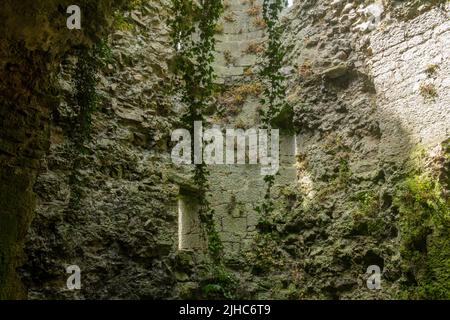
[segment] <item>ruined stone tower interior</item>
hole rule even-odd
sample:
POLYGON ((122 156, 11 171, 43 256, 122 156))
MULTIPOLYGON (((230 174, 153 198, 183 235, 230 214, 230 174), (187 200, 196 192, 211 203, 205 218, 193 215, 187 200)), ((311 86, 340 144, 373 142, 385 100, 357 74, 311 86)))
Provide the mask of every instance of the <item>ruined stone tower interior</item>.
MULTIPOLYGON (((0 13, 0 299, 392 299, 450 299, 450 26, 448 1, 396 0, 190 0, 1 0, 0 13), (262 162, 251 162, 250 136, 244 137, 243 161, 208 164, 174 162, 175 129, 193 132, 194 120, 202 121, 203 131, 214 127, 220 134, 231 128, 244 132, 254 129, 261 144, 261 133, 278 130, 278 169, 275 175, 262 174, 262 162), (69 28, 70 5, 80 8, 80 27, 69 28), (82 278, 71 277, 74 269, 82 278)), ((215 149, 214 155, 240 150, 236 148, 215 149)))

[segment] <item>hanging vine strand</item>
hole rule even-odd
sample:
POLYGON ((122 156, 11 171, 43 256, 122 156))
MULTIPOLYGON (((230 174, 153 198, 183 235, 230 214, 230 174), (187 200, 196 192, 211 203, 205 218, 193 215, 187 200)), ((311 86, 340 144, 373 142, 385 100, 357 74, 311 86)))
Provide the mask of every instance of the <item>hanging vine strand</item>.
MULTIPOLYGON (((182 102, 186 105, 187 109, 181 120, 186 127, 193 133, 193 121, 204 121, 204 112, 210 102, 214 88, 213 82, 215 77, 213 68, 215 43, 215 28, 223 8, 220 0, 203 0, 199 2, 190 0, 172 0, 172 6, 173 18, 170 22, 172 33, 173 44, 177 52, 175 63, 175 69, 181 80, 179 90, 182 102)), ((193 179, 198 188, 199 214, 201 223, 205 227, 208 243, 209 252, 213 260, 221 260, 222 245, 218 234, 215 230, 213 218, 214 213, 207 198, 209 173, 206 164, 203 162, 195 165, 193 179)))
MULTIPOLYGON (((263 55, 262 64, 259 73, 259 75, 264 85, 263 95, 259 102, 265 107, 259 110, 263 127, 271 130, 271 125, 274 118, 286 105, 285 97, 286 89, 284 84, 285 78, 281 71, 284 56, 284 52, 281 41, 282 31, 282 27, 279 23, 279 16, 281 12, 287 5, 287 1, 283 0, 263 0, 263 18, 267 27, 266 29, 267 35, 267 44, 263 55)), ((261 231, 268 232, 272 230, 268 220, 270 213, 274 210, 274 206, 271 194, 271 191, 275 181, 275 175, 267 175, 263 178, 266 184, 266 191, 263 203, 255 209, 261 214, 258 226, 261 231)))

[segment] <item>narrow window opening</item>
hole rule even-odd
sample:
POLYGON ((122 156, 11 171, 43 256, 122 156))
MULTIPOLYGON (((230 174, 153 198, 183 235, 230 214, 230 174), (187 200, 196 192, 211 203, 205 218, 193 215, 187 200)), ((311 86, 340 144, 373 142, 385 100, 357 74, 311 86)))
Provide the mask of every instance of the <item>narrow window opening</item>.
POLYGON ((199 204, 194 194, 182 191, 180 191, 178 202, 178 250, 204 250, 204 242, 202 228, 199 217, 199 204))

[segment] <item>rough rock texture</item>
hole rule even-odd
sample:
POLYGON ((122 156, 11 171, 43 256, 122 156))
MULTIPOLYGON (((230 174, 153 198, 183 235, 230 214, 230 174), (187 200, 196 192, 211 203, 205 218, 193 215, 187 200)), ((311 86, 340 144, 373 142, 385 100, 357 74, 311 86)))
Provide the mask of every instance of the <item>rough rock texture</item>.
MULTIPOLYGON (((271 233, 260 233, 255 226, 259 217, 255 207, 262 203, 265 189, 258 165, 211 167, 209 202, 215 210, 215 225, 224 246, 226 276, 214 280, 196 213, 196 186, 191 183, 188 167, 173 167, 170 157, 170 132, 179 126, 180 106, 169 66, 173 53, 167 30, 168 1, 136 1, 137 7, 110 20, 113 1, 82 2, 91 9, 85 34, 65 32, 65 6, 55 7, 53 1, 26 1, 14 6, 12 0, 0 4, 1 32, 4 41, 0 41, 0 95, 2 100, 0 142, 0 298, 25 297, 14 270, 20 263, 23 239, 27 233, 26 258, 19 272, 31 299, 112 299, 209 298, 208 291, 223 286, 227 298, 292 299, 354 299, 403 297, 404 288, 414 288, 431 277, 437 284, 412 297, 448 297, 449 252, 448 226, 435 226, 429 214, 432 205, 449 210, 441 200, 448 195, 449 114, 448 75, 449 6, 442 1, 372 1, 312 0, 298 1, 283 15, 283 43, 287 53, 283 70, 289 86, 285 96, 295 113, 280 123, 281 129, 294 126, 295 136, 282 129, 281 168, 272 195, 276 207, 269 220, 275 227, 271 233), (86 50, 73 50, 75 45, 97 43, 111 21, 115 28, 107 42, 112 56, 99 71, 96 89, 99 95, 95 110, 84 110, 80 104, 78 75, 86 50), (429 181, 415 177, 404 180, 409 158, 419 146, 426 155, 425 167, 445 189, 436 193, 429 181), (382 268, 382 290, 368 290, 366 269, 373 264, 382 268), (66 266, 77 265, 81 268, 82 290, 68 291, 66 266), (399 185, 405 181, 410 193, 399 194, 399 185), (407 260, 408 252, 424 258, 420 261, 407 260), (16 11, 20 7, 27 21, 20 23, 16 11), (230 286, 229 273, 236 279, 230 286)), ((217 94, 207 124, 245 128, 258 126, 258 98, 263 90, 256 74, 258 58, 264 48, 264 28, 259 1, 229 0, 217 32, 218 43, 216 48, 217 94)))
POLYGON ((33 216, 34 204, 34 196, 32 191, 36 170, 39 166, 39 161, 49 147, 48 130, 50 112, 58 103, 55 90, 54 81, 62 55, 76 45, 89 45, 103 34, 114 5, 119 5, 121 1, 81 1, 79 5, 89 13, 85 17, 83 31, 70 32, 66 27, 66 8, 71 4, 67 1, 5 1, 0 4, 0 18, 2 22, 0 26, 0 102, 1 106, 0 117, 2 123, 0 137, 0 202, 2 209, 0 219, 0 298, 12 298, 23 297, 23 291, 14 271, 20 262, 23 240, 33 216))
MULTIPOLYGON (((421 142, 427 149, 447 139, 450 122, 448 115, 448 80, 445 74, 448 67, 444 43, 448 41, 448 8, 436 8, 407 22, 400 22, 383 11, 382 3, 376 3, 378 16, 367 14, 368 6, 361 1, 343 2, 301 1, 285 15, 286 33, 285 44, 289 52, 285 62, 291 66, 289 99, 294 106, 298 157, 300 200, 288 216, 283 235, 296 250, 292 258, 299 261, 299 296, 317 298, 389 298, 398 297, 405 280, 402 274, 399 248, 402 237, 398 229, 396 208, 391 204, 396 182, 412 147, 421 142), (367 290, 364 273, 369 265, 378 265, 383 271, 382 291, 367 290), (419 88, 422 82, 434 84, 438 95, 434 98, 419 88), (435 70, 427 75, 427 64, 436 64, 435 70)), ((287 243, 280 248, 288 249, 287 243)))
POLYGON ((166 24, 167 11, 164 4, 151 2, 127 14, 127 30, 118 30, 111 35, 112 60, 101 73, 97 89, 100 94, 100 100, 92 116, 92 126, 89 139, 84 142, 81 150, 71 133, 70 127, 79 112, 74 104, 73 66, 76 62, 67 61, 59 82, 64 91, 64 101, 58 108, 51 129, 51 148, 35 186, 38 197, 37 215, 28 236, 26 247, 28 259, 24 269, 24 280, 29 289, 29 298, 87 298, 91 299, 114 298, 165 298, 173 296, 175 279, 172 268, 175 263, 177 236, 177 186, 170 182, 170 160, 167 152, 172 123, 177 120, 169 93, 168 60, 172 57, 166 24), (80 292, 67 290, 65 268, 71 264, 81 267, 83 288, 80 292))
MULTIPOLYGON (((219 166, 211 168, 211 202, 215 210, 216 224, 225 247, 228 266, 239 276, 242 296, 257 298, 391 298, 400 297, 405 280, 399 248, 403 237, 399 232, 397 209, 392 204, 401 172, 414 147, 421 143, 428 148, 440 143, 447 137, 449 128, 447 82, 445 75, 448 66, 444 46, 448 21, 444 8, 423 8, 423 14, 406 22, 399 21, 400 9, 385 9, 381 3, 301 1, 282 18, 285 27, 284 42, 287 52, 285 71, 288 77, 287 99, 294 109, 294 119, 296 148, 291 147, 294 139, 286 139, 280 150, 285 155, 272 197, 276 208, 272 218, 278 231, 272 236, 259 235, 255 227, 259 215, 253 210, 264 198, 264 184, 256 166, 219 166), (366 269, 371 265, 378 265, 383 271, 383 290, 368 290, 366 269), (430 97, 421 87, 422 81, 435 84, 439 97, 430 97), (423 68, 407 68, 411 61, 423 68), (427 43, 427 35, 434 35, 427 43)), ((243 88, 259 88, 258 78, 253 75, 259 45, 264 42, 264 34, 256 31, 251 14, 258 11, 259 2, 240 3, 229 1, 219 39, 216 69, 225 88, 217 100, 226 112, 219 110, 211 118, 212 123, 248 128, 258 124, 258 92, 245 95, 243 88)))

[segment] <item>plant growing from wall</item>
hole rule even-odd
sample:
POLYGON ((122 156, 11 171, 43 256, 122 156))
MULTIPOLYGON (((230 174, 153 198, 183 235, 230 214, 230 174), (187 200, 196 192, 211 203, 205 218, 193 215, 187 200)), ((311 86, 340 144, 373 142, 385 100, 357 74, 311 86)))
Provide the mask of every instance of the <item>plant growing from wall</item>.
POLYGON ((428 64, 426 67, 425 72, 429 77, 435 74, 436 74, 436 73, 439 68, 440 67, 436 64, 428 64))
POLYGON ((436 88, 433 84, 427 83, 423 83, 422 85, 421 83, 419 90, 422 97, 427 100, 433 100, 438 96, 436 88))
MULTIPOLYGON (((284 77, 281 71, 284 55, 284 51, 281 44, 282 29, 278 21, 279 15, 286 4, 284 0, 264 0, 263 5, 263 23, 267 28, 267 39, 265 48, 259 68, 259 78, 263 89, 260 98, 260 107, 258 111, 263 128, 271 130, 276 118, 287 106, 285 99, 285 94, 284 77)), ((284 265, 283 253, 279 246, 281 238, 277 230, 276 226, 283 218, 277 217, 274 211, 274 204, 272 196, 272 190, 275 180, 275 175, 266 175, 264 179, 266 186, 264 198, 261 204, 254 209, 260 214, 257 226, 258 233, 254 238, 254 249, 246 255, 252 272, 256 275, 269 272, 276 268, 282 268, 284 265)))
POLYGON ((236 57, 233 57, 233 56, 230 50, 225 50, 223 53, 224 59, 227 66, 234 65, 236 62, 236 57))
POLYGON ((78 60, 76 66, 74 78, 75 86, 75 99, 79 108, 77 116, 75 121, 70 128, 73 142, 75 156, 69 178, 69 183, 71 187, 71 195, 69 208, 75 209, 79 207, 82 196, 77 171, 80 168, 83 155, 86 151, 85 142, 90 139, 91 130, 92 114, 95 110, 99 99, 96 89, 96 85, 98 81, 98 71, 106 65, 112 58, 111 50, 105 41, 100 41, 91 48, 85 47, 79 48, 77 51, 78 60))
MULTIPOLYGON (((450 299, 450 199, 444 186, 445 182, 435 177, 431 172, 415 169, 400 183, 394 198, 394 204, 398 210, 398 217, 401 239, 402 268, 405 274, 405 283, 404 298, 425 299, 450 299)), ((424 167, 420 164, 419 168, 424 167)))
POLYGON ((252 5, 247 11, 248 16, 258 16, 261 12, 261 6, 259 5, 252 5))
POLYGON ((266 22, 265 22, 264 18, 260 17, 256 17, 252 19, 252 24, 255 28, 262 29, 266 28, 267 26, 266 22))
MULTIPOLYGON (((286 91, 284 83, 285 78, 281 71, 284 55, 284 51, 281 44, 282 28, 278 21, 280 13, 287 4, 286 0, 263 0, 263 17, 267 30, 268 37, 259 74, 261 80, 264 88, 260 102, 264 107, 259 110, 261 122, 264 128, 270 129, 274 119, 287 105, 285 99, 286 91)), ((268 219, 270 214, 274 209, 271 192, 276 177, 272 175, 268 175, 263 178, 266 183, 266 190, 263 203, 255 209, 261 214, 259 226, 262 231, 271 231, 272 227, 269 224, 268 219)))
MULTIPOLYGON (((213 70, 215 40, 214 36, 216 32, 217 22, 223 10, 221 0, 203 0, 199 1, 185 0, 172 0, 172 17, 169 23, 171 30, 171 37, 177 53, 173 64, 174 70, 177 75, 177 86, 181 100, 186 107, 186 111, 183 115, 181 121, 193 133, 193 121, 205 121, 204 115, 213 95, 215 87, 213 81, 215 76, 213 70)), ((205 163, 196 164, 193 173, 193 179, 198 189, 197 193, 199 204, 199 217, 207 238, 208 246, 208 252, 213 264, 211 270, 212 277, 203 284, 203 293, 208 296, 220 294, 226 298, 231 298, 231 292, 235 282, 233 277, 227 273, 223 265, 223 246, 214 223, 214 212, 207 197, 207 193, 209 188, 208 181, 209 172, 205 163)))
POLYGON ((258 54, 264 52, 264 45, 261 43, 251 42, 244 51, 245 54, 258 54))
POLYGON ((84 141, 90 137, 92 114, 95 110, 98 99, 98 95, 96 89, 96 85, 98 81, 98 71, 108 63, 111 59, 111 51, 106 42, 101 41, 90 48, 83 47, 79 49, 77 54, 78 58, 74 77, 75 81, 75 98, 79 109, 76 123, 73 126, 73 135, 79 147, 81 147, 84 141))

